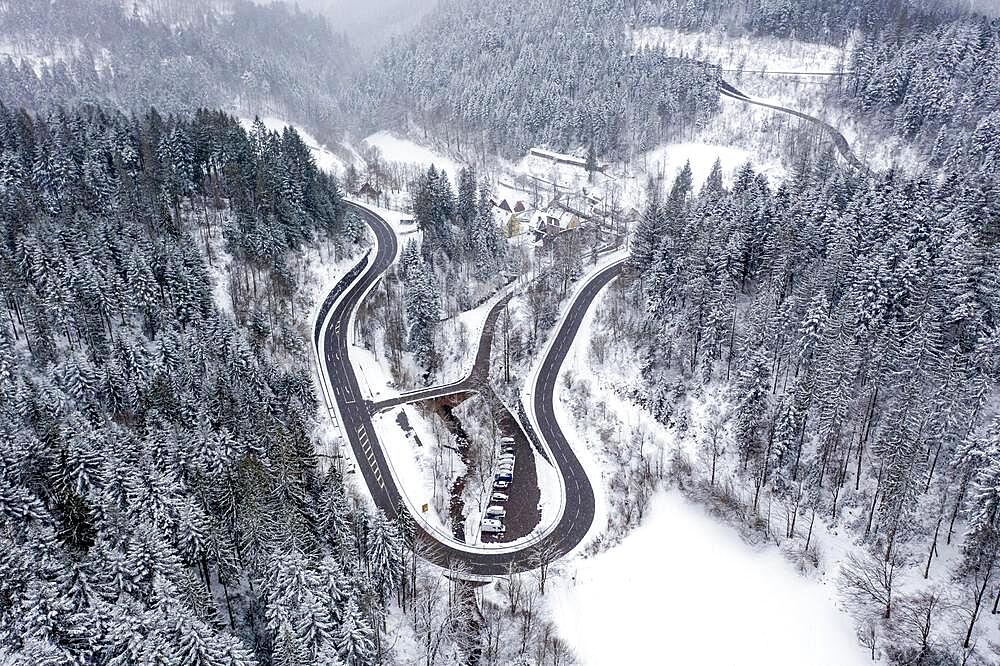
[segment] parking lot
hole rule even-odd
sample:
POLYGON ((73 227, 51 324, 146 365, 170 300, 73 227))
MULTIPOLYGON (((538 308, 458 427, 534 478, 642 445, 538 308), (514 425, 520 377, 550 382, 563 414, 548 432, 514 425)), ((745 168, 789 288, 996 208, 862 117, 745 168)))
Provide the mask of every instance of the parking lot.
MULTIPOLYGON (((481 542, 486 543, 505 543, 517 540, 531 533, 541 519, 541 513, 538 506, 540 498, 534 454, 527 439, 512 417, 504 410, 505 415, 500 421, 499 426, 502 436, 514 438, 515 459, 513 481, 508 488, 498 491, 509 495, 509 501, 500 504, 507 512, 503 521, 506 531, 502 534, 481 533, 481 542)), ((496 442, 497 455, 499 459, 499 442, 496 442)))

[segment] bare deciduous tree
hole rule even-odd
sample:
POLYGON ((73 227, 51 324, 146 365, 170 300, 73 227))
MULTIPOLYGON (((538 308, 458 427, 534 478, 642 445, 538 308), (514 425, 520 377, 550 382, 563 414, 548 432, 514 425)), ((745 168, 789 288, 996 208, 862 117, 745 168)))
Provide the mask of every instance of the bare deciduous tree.
POLYGON ((898 562, 894 554, 887 560, 867 554, 860 557, 850 553, 841 571, 841 584, 846 595, 854 601, 864 606, 875 604, 881 609, 885 618, 889 618, 891 614, 894 577, 898 562))

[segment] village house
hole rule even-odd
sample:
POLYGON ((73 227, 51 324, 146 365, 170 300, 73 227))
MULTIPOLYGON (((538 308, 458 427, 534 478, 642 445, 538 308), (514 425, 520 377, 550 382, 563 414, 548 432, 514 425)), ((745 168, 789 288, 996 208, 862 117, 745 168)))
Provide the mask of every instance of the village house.
POLYGON ((373 203, 377 204, 382 194, 381 190, 377 189, 369 182, 365 182, 359 190, 358 194, 366 199, 369 203, 373 203))

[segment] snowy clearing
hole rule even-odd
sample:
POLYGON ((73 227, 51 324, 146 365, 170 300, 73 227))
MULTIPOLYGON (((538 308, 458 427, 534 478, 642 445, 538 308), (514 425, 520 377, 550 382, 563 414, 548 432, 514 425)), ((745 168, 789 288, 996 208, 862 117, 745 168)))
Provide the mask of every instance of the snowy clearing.
POLYGON ((438 169, 446 172, 453 187, 457 186, 459 172, 462 165, 454 160, 432 149, 414 142, 408 139, 400 138, 387 131, 381 131, 364 138, 363 143, 378 149, 385 161, 413 164, 425 168, 432 164, 438 169))
POLYGON ((832 588, 804 579, 774 551, 755 552, 726 527, 675 492, 662 492, 653 499, 647 520, 618 546, 588 560, 579 561, 574 572, 557 578, 548 601, 559 635, 573 646, 584 665, 622 664, 805 664, 838 666, 871 663, 857 642, 849 617, 837 611, 832 588))

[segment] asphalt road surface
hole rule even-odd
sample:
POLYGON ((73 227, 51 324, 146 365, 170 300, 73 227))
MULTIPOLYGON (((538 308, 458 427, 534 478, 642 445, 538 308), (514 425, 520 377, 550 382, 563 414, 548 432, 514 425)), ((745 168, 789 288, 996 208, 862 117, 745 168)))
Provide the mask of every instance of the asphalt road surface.
POLYGON ((775 110, 801 118, 819 126, 831 136, 835 146, 850 166, 859 169, 865 169, 864 164, 857 158, 843 134, 834 126, 818 118, 796 110, 756 100, 749 97, 720 78, 719 83, 719 91, 723 95, 742 102, 775 110))
MULTIPOLYGON (((545 553, 542 559, 549 561, 572 550, 587 535, 594 518, 595 502, 593 489, 587 475, 555 418, 553 394, 559 371, 590 305, 601 289, 619 274, 622 264, 616 263, 604 269, 580 291, 561 324, 542 366, 532 396, 541 436, 549 445, 566 490, 565 508, 557 525, 543 540, 516 550, 501 553, 485 549, 472 552, 457 548, 427 531, 417 522, 417 536, 422 556, 439 566, 476 575, 498 575, 537 568, 540 564, 540 553, 545 553)), ((367 256, 335 286, 321 308, 315 331, 318 354, 320 338, 325 342, 323 362, 329 378, 330 398, 336 403, 343 433, 350 443, 363 478, 377 506, 389 516, 395 516, 403 503, 372 424, 370 403, 366 402, 348 354, 351 314, 394 261, 397 250, 397 238, 385 220, 362 206, 348 203, 348 207, 366 222, 378 239, 378 249, 370 265, 366 268, 367 256)))
POLYGON ((448 396, 453 394, 481 390, 489 387, 489 374, 494 328, 501 312, 511 299, 511 295, 507 295, 496 303, 485 318, 472 368, 468 376, 457 382, 449 384, 408 391, 396 397, 377 402, 374 407, 378 411, 400 405, 448 396))

